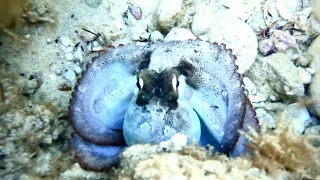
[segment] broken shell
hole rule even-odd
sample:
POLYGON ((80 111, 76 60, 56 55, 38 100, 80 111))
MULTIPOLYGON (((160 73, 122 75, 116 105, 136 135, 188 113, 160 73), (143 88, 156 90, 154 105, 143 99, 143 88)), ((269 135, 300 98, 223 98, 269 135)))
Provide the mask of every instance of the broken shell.
POLYGON ((74 49, 76 49, 73 55, 75 59, 79 60, 81 63, 83 59, 82 52, 82 50, 80 46, 79 46, 74 49))
POLYGON ((82 41, 86 42, 90 42, 95 40, 96 39, 96 35, 92 33, 86 31, 82 31, 80 34, 80 37, 82 41))
POLYGON ((138 7, 134 5, 131 5, 127 8, 129 8, 129 10, 136 20, 140 20, 142 16, 142 13, 141 8, 138 7))
POLYGON ((278 11, 280 15, 283 19, 288 20, 293 18, 293 16, 289 9, 288 9, 282 4, 278 2, 277 4, 276 2, 276 8, 278 11))
POLYGON ((269 6, 267 8, 268 13, 273 17, 277 17, 279 14, 277 10, 276 9, 274 4, 269 4, 269 6))

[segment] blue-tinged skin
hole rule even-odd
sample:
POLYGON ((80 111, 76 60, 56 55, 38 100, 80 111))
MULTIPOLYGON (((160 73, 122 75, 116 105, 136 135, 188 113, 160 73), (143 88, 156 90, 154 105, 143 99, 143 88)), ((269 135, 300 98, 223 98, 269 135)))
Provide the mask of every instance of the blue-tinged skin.
POLYGON ((248 131, 247 126, 252 126, 255 130, 259 129, 256 117, 249 101, 243 93, 241 76, 237 72, 231 51, 226 49, 224 45, 212 44, 198 40, 187 40, 185 41, 175 41, 157 45, 150 45, 143 47, 132 45, 125 46, 112 49, 96 58, 83 74, 76 87, 71 102, 70 111, 70 122, 75 131, 71 141, 71 148, 83 169, 101 170, 116 165, 119 159, 119 154, 125 146, 142 143, 157 143, 168 139, 176 133, 182 133, 187 135, 189 142, 195 140, 204 146, 209 144, 214 146, 217 151, 229 154, 234 157, 238 156, 246 152, 244 136, 239 138, 238 130, 248 131))
POLYGON ((72 137, 71 149, 75 152, 75 156, 78 161, 82 166, 84 168, 88 170, 98 170, 103 169, 100 167, 108 167, 117 166, 119 162, 119 155, 121 151, 126 147, 122 146, 103 146, 97 145, 91 142, 86 141, 76 134, 73 134, 72 137))

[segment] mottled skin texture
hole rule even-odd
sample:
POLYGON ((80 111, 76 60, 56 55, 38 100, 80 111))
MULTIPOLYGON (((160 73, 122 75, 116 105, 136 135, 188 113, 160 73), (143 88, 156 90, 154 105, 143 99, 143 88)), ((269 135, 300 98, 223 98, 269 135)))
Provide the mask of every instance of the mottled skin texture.
POLYGON ((248 131, 248 125, 258 130, 258 122, 250 102, 243 92, 242 83, 242 77, 236 72, 237 68, 234 62, 236 58, 224 45, 212 44, 198 40, 187 40, 185 41, 175 41, 157 45, 150 45, 143 47, 132 45, 124 46, 109 50, 93 60, 78 82, 71 100, 70 111, 70 121, 75 133, 72 138, 71 148, 82 167, 86 169, 99 170, 113 166, 118 164, 118 156, 125 146, 141 143, 156 143, 169 139, 173 134, 182 133, 187 135, 189 142, 194 139, 204 146, 208 144, 213 145, 217 151, 237 156, 246 152, 245 139, 239 136, 238 130, 248 131))

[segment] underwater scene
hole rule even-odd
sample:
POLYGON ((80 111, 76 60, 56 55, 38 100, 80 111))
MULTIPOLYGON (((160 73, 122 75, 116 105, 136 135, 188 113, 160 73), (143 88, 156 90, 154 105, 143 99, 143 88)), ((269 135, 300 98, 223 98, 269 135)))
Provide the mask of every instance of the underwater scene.
POLYGON ((53 0, 0 0, 0 180, 193 180, 320 180, 320 0, 53 0))

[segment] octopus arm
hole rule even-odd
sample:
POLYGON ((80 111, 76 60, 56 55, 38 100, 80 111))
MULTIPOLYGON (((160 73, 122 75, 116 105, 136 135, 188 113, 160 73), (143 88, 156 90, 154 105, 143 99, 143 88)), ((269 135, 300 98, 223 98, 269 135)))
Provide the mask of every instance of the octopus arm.
POLYGON ((102 146, 96 145, 83 139, 79 136, 75 134, 72 134, 72 139, 70 145, 70 147, 77 160, 82 168, 88 170, 93 170, 98 171, 115 166, 119 164, 119 154, 123 151, 124 147, 125 146, 102 146))
POLYGON ((133 45, 129 45, 109 50, 93 60, 93 61, 84 72, 79 80, 70 103, 70 107, 69 111, 71 124, 76 133, 84 139, 96 144, 111 145, 121 145, 125 143, 122 132, 122 127, 125 113, 132 98, 135 85, 135 80, 134 76, 139 69, 139 64, 147 58, 146 53, 147 51, 142 47, 133 45))
MULTIPOLYGON (((243 133, 247 133, 250 132, 250 128, 258 133, 260 130, 259 122, 256 116, 256 113, 252 106, 252 105, 248 98, 245 96, 246 107, 246 111, 242 128, 240 129, 243 133)), ((248 148, 246 148, 246 145, 248 142, 244 135, 240 135, 238 140, 231 154, 232 157, 237 157, 249 152, 248 148)))

